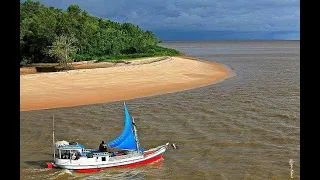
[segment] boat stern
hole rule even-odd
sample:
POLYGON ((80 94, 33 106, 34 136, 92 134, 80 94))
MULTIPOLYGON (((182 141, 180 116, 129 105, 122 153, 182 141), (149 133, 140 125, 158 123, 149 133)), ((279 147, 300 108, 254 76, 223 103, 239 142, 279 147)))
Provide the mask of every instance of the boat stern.
POLYGON ((49 169, 51 169, 55 167, 54 163, 50 162, 46 162, 48 170, 49 169))

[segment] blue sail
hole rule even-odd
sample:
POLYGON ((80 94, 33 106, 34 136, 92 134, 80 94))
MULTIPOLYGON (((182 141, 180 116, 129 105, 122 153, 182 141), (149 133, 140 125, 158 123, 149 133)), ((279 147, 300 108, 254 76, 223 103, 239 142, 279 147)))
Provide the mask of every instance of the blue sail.
POLYGON ((128 149, 137 149, 136 142, 134 135, 134 133, 132 127, 132 122, 131 117, 125 104, 124 102, 124 111, 125 115, 124 124, 124 128, 120 136, 119 136, 113 140, 108 143, 108 146, 115 148, 128 149))

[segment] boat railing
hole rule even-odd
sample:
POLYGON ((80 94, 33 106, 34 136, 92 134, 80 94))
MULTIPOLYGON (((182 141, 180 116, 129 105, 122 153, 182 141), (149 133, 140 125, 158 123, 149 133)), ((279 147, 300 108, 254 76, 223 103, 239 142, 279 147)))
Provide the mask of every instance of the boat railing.
POLYGON ((107 152, 95 152, 91 154, 93 154, 93 156, 109 156, 109 153, 107 152))
POLYGON ((88 152, 97 151, 97 149, 84 149, 83 152, 88 152))
POLYGON ((134 154, 130 154, 117 156, 113 156, 113 157, 108 160, 110 161, 115 161, 123 159, 125 159, 137 156, 139 154, 135 153, 134 154))

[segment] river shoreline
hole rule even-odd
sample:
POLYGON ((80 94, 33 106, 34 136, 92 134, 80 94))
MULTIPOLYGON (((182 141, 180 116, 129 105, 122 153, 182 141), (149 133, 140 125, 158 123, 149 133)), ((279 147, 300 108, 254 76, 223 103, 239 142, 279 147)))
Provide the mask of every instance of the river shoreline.
POLYGON ((168 57, 160 59, 152 58, 144 58, 126 63, 108 64, 107 67, 94 68, 92 69, 84 66, 76 70, 60 72, 40 73, 26 74, 20 76, 20 111, 26 111, 55 108, 77 106, 82 105, 111 102, 131 99, 151 96, 191 89, 216 83, 235 75, 229 68, 219 63, 206 61, 187 56, 180 56, 178 57, 168 57))

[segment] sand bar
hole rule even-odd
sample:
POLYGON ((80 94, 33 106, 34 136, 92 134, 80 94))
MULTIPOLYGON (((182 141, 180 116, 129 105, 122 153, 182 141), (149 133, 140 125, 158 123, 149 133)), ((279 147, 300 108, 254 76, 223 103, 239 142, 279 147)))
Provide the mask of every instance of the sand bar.
POLYGON ((169 57, 164 58, 160 61, 151 62, 135 61, 140 63, 135 63, 113 66, 105 68, 87 69, 72 70, 65 72, 40 73, 36 74, 20 75, 20 110, 24 111, 45 109, 83 105, 110 102, 150 96, 179 91, 204 86, 218 82, 232 76, 229 69, 219 63, 197 60, 185 57, 169 57))

